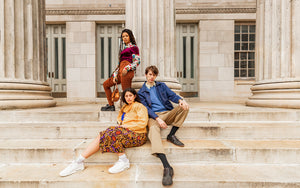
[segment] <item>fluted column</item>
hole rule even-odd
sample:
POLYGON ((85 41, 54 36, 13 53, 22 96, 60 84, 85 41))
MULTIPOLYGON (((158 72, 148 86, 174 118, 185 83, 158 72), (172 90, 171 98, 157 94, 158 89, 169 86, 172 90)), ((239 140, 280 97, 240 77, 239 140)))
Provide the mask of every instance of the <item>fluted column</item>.
POLYGON ((126 0, 126 28, 132 29, 136 38, 137 43, 140 49, 141 60, 141 64, 138 68, 133 83, 133 87, 140 88, 145 80, 144 69, 150 65, 156 65, 159 69, 160 72, 157 80, 165 82, 169 87, 175 90, 180 90, 181 88, 175 74, 176 70, 175 53, 175 4, 174 0, 163 0, 165 1, 157 0, 126 0))
POLYGON ((46 81, 45 47, 45 0, 0 0, 0 109, 21 108, 47 107, 51 106, 55 106, 56 103, 50 95, 51 93, 51 89, 46 81))
POLYGON ((253 94, 246 103, 246 104, 250 106, 275 107, 292 108, 300 108, 300 10, 300 0, 258 0, 257 2, 256 47, 256 82, 251 89, 253 94))

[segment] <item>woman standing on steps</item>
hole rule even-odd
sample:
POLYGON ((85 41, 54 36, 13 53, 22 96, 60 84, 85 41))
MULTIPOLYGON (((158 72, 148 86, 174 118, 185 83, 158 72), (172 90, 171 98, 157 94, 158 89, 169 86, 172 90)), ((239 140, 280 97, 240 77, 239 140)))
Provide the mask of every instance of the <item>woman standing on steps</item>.
POLYGON ((81 155, 67 167, 62 171, 60 172, 60 176, 67 176, 84 169, 84 165, 83 161, 98 151, 103 152, 109 152, 118 154, 119 160, 109 170, 110 173, 118 173, 124 171, 130 167, 129 161, 126 156, 124 152, 126 147, 127 148, 140 146, 146 143, 147 139, 147 131, 146 127, 148 122, 148 113, 146 107, 140 103, 140 99, 135 90, 131 88, 126 88, 122 94, 121 100, 125 103, 121 109, 117 118, 118 126, 112 126, 105 130, 100 132, 96 139, 92 141, 81 155))
POLYGON ((104 88, 108 103, 107 105, 101 108, 101 111, 115 111, 114 103, 112 100, 112 96, 111 98, 112 93, 110 88, 116 84, 121 84, 123 92, 126 88, 131 88, 132 79, 133 79, 136 68, 140 63, 139 49, 136 44, 135 38, 133 35, 132 31, 128 29, 124 29, 121 34, 121 36, 123 43, 120 43, 119 54, 119 62, 118 66, 113 73, 112 76, 103 83, 103 88, 104 88), (123 45, 124 42, 125 46, 122 50, 123 45))

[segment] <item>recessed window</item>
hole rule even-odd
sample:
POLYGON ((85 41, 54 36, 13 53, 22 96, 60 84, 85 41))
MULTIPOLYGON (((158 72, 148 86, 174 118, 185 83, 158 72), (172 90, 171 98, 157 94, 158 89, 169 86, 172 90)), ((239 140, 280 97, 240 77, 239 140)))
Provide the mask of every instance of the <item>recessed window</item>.
POLYGON ((255 76, 255 23, 253 22, 249 22, 245 23, 235 23, 235 33, 234 40, 235 38, 234 49, 235 49, 234 56, 234 75, 235 79, 253 79, 255 76))

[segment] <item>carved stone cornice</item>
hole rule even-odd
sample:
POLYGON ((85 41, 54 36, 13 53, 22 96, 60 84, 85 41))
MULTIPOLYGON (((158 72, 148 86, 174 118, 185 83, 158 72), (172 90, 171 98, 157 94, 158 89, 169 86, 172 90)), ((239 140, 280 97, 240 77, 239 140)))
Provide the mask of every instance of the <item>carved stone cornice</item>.
POLYGON ((89 10, 81 9, 61 9, 46 9, 46 15, 124 15, 125 13, 125 8, 111 8, 107 9, 87 9, 89 10))
MULTIPOLYGON (((108 9, 46 9, 46 15, 125 15, 125 8, 110 8, 108 9)), ((256 12, 256 8, 176 8, 176 14, 214 14, 233 13, 254 13, 256 12)))
POLYGON ((232 13, 256 13, 256 8, 177 8, 176 10, 176 14, 215 14, 232 13))

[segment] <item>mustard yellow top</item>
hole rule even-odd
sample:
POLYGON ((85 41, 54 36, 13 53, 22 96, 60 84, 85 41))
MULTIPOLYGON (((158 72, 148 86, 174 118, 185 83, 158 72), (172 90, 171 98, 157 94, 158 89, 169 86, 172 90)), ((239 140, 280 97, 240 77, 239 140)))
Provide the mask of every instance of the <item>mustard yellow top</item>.
POLYGON ((117 120, 119 125, 123 127, 127 128, 132 131, 139 133, 147 133, 147 129, 146 129, 148 122, 148 115, 147 108, 142 104, 138 102, 133 102, 133 103, 129 105, 127 104, 123 105, 123 106, 120 111, 117 120), (123 121, 121 121, 122 116, 125 111, 125 113, 123 121))

